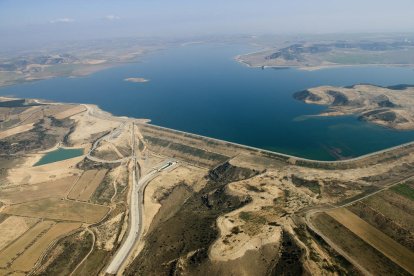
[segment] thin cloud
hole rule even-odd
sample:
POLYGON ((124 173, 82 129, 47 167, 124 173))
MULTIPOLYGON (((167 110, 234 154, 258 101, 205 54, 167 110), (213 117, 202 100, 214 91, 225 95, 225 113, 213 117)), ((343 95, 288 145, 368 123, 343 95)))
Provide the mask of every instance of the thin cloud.
POLYGON ((71 23, 75 21, 74 19, 70 18, 58 18, 56 19, 50 20, 49 22, 53 24, 54 23, 71 23))
POLYGON ((107 15, 106 14, 105 19, 109 20, 113 21, 111 20, 116 20, 120 19, 120 17, 116 15, 107 15))

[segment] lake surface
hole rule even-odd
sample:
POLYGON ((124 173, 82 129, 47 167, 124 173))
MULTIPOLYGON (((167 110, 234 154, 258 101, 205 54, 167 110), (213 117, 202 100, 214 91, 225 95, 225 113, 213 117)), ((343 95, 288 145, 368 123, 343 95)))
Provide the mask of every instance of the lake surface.
POLYGON ((83 149, 71 149, 59 148, 55 150, 47 153, 33 166, 38 166, 47 164, 64 160, 76 157, 83 155, 83 149))
POLYGON ((359 121, 354 116, 322 118, 308 117, 323 111, 325 107, 304 104, 291 98, 294 92, 321 85, 345 86, 360 83, 370 83, 379 85, 414 84, 414 70, 409 68, 373 67, 355 67, 328 69, 308 72, 294 69, 273 69, 249 68, 233 60, 235 55, 255 50, 246 46, 223 44, 209 44, 179 47, 153 53, 145 57, 142 62, 113 68, 80 78, 59 78, 17 85, 0 89, 0 95, 10 95, 48 99, 65 102, 91 103, 99 105, 103 109, 117 115, 151 119, 153 124, 261 148, 313 159, 326 160, 336 159, 329 153, 333 150, 339 150, 344 157, 357 156, 414 140, 414 131, 395 131, 359 121), (123 80, 131 77, 142 77, 151 81, 145 83, 131 83, 123 80))

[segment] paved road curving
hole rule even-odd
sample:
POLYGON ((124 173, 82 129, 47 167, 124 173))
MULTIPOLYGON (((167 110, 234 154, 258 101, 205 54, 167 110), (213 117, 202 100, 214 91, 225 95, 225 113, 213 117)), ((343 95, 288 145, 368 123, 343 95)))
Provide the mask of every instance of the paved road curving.
POLYGON ((85 157, 92 161, 101 163, 105 163, 112 164, 125 162, 130 160, 131 159, 130 157, 126 157, 121 159, 113 160, 106 160, 95 157, 89 154, 85 157))
POLYGON ((119 273, 122 265, 128 258, 137 241, 139 240, 142 228, 142 211, 145 186, 162 171, 169 169, 176 165, 177 162, 173 160, 167 160, 153 169, 145 175, 139 179, 138 179, 136 170, 134 169, 132 173, 133 177, 133 182, 130 200, 130 213, 129 217, 130 221, 128 235, 124 242, 111 261, 106 270, 107 274, 115 275, 119 273))
POLYGON ((92 156, 92 152, 96 149, 101 141, 110 139, 119 135, 124 127, 125 127, 126 122, 122 122, 119 126, 106 135, 105 135, 98 139, 93 143, 92 147, 86 156, 86 158, 87 158, 93 161, 103 163, 108 163, 112 164, 117 163, 121 163, 126 161, 130 161, 131 157, 127 157, 115 160, 107 160, 92 156))

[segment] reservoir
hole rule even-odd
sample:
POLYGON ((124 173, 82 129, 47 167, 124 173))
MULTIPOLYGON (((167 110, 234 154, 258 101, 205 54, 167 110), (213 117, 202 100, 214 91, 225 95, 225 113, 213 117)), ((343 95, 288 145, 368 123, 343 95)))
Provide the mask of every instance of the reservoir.
POLYGON ((47 153, 33 166, 38 166, 47 164, 64 160, 76 157, 83 155, 83 149, 71 149, 59 148, 55 150, 47 153))
POLYGON ((331 153, 335 152, 345 157, 354 157, 414 140, 414 131, 396 131, 359 121, 355 116, 337 117, 316 117, 308 115, 315 115, 326 108, 322 106, 308 105, 291 98, 293 93, 312 87, 324 85, 346 86, 361 83, 367 83, 385 86, 400 84, 414 84, 414 70, 410 68, 382 67, 349 67, 307 71, 292 69, 250 68, 233 60, 236 55, 257 50, 242 45, 224 44, 200 44, 173 48, 148 54, 138 63, 123 65, 80 78, 58 78, 16 85, 0 89, 0 95, 13 95, 18 97, 39 98, 64 102, 90 103, 98 105, 103 109, 116 115, 151 119, 152 123, 157 125, 265 149, 313 159, 332 160, 337 158, 331 153), (143 83, 123 81, 127 78, 144 78, 151 81, 143 83))

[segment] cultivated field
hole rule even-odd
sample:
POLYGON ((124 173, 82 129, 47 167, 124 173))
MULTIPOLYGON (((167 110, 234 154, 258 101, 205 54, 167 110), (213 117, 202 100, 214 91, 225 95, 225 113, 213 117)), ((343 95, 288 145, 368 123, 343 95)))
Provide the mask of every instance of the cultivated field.
POLYGON ((378 211, 386 217, 394 221, 406 229, 413 233, 414 233, 414 218, 413 214, 414 208, 414 201, 408 199, 402 196, 389 191, 385 191, 377 195, 369 198, 363 201, 366 204, 371 208, 378 211))
POLYGON ((15 204, 53 197, 64 198, 73 184, 76 180, 78 176, 71 176, 53 181, 44 182, 30 185, 14 186, 10 188, 6 188, 1 191, 1 200, 9 204, 15 204))
POLYGON ((373 275, 410 275, 406 271, 399 267, 378 251, 330 216, 324 213, 317 213, 312 220, 322 234, 326 236, 338 247, 342 250, 369 273, 373 275))
POLYGON ((79 228, 82 225, 79 223, 57 223, 50 228, 46 233, 39 238, 21 255, 14 261, 11 267, 18 271, 23 271, 28 272, 33 269, 34 266, 43 253, 51 244, 54 241, 58 238, 64 236, 73 231, 79 228))
POLYGON ((339 208, 327 212, 327 214, 336 220, 360 238, 386 256, 394 262, 402 267, 410 273, 414 273, 414 252, 411 251, 395 241, 351 212, 344 208, 339 208))
POLYGON ((33 128, 33 124, 31 123, 32 124, 28 124, 17 126, 13 128, 5 130, 1 132, 0 133, 0 139, 2 139, 6 138, 10 136, 16 135, 16 134, 28 131, 32 129, 33 128))
POLYGON ((3 213, 37 218, 41 218, 57 220, 75 221, 89 223, 97 223, 105 216, 109 209, 108 207, 97 205, 55 198, 49 198, 36 201, 9 206, 4 209, 3 213))
POLYGON ((413 251, 414 251, 414 219, 412 215, 414 212, 414 205, 412 201, 396 192, 394 190, 400 191, 402 186, 404 192, 409 191, 406 186, 403 184, 395 186, 387 191, 382 192, 376 195, 356 203, 348 207, 348 209, 370 224, 402 245, 413 251))
POLYGON ((411 196, 414 190, 411 186, 413 181, 409 180, 356 202, 345 208, 332 209, 322 214, 318 214, 314 219, 316 227, 321 232, 337 246, 346 252, 353 259, 367 270, 374 274, 387 271, 390 267, 399 266, 399 274, 414 273, 414 215, 414 202, 411 196), (366 258, 359 254, 366 251, 366 258), (378 266, 377 270, 374 269, 374 265, 378 266))
POLYGON ((88 201, 92 195, 100 184, 104 178, 108 170, 89 170, 84 172, 80 178, 70 192, 67 198, 83 201, 88 201))
POLYGON ((34 242, 51 228, 55 223, 51 221, 42 221, 37 224, 28 231, 24 233, 21 237, 0 252, 0 268, 6 268, 10 267, 13 262, 27 249, 32 246, 34 242))
POLYGON ((411 200, 414 200, 414 181, 408 181, 410 182, 403 183, 399 185, 392 187, 391 190, 411 200))
POLYGON ((29 229, 33 224, 37 222, 37 219, 32 218, 28 218, 13 216, 9 216, 11 217, 7 217, 4 221, 0 223, 0 251, 29 229))
POLYGON ((96 174, 92 181, 87 185, 82 193, 79 198, 79 200, 84 201, 88 201, 91 197, 97 188, 101 183, 105 177, 107 170, 99 170, 96 174))

